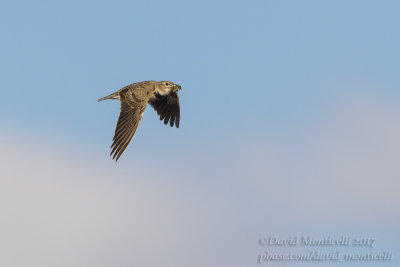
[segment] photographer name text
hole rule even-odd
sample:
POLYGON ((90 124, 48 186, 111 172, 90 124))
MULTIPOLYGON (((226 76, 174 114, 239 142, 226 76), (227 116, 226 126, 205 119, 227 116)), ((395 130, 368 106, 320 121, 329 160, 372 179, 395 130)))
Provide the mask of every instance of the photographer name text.
POLYGON ((275 247, 292 246, 290 247, 299 246, 310 247, 333 246, 331 247, 339 246, 343 246, 364 247, 373 248, 376 238, 366 237, 355 238, 344 235, 336 238, 332 237, 314 238, 310 236, 296 236, 285 238, 281 238, 274 236, 266 236, 259 238, 259 244, 262 246, 271 246, 275 247))

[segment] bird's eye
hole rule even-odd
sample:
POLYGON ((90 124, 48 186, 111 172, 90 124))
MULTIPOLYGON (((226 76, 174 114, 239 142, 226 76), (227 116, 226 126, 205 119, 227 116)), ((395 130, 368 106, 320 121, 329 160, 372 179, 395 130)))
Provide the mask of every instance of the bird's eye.
POLYGON ((171 84, 167 82, 166 81, 165 85, 168 86, 171 84))

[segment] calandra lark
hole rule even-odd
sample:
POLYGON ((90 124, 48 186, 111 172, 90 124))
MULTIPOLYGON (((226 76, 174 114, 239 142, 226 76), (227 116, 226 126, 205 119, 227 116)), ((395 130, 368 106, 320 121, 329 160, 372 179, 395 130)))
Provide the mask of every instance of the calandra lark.
POLYGON ((136 131, 148 102, 152 106, 160 117, 160 120, 164 120, 165 126, 168 122, 172 128, 174 125, 179 129, 180 111, 178 92, 181 88, 181 86, 170 81, 146 81, 142 82, 134 83, 123 88, 108 96, 102 98, 97 101, 109 99, 120 99, 120 113, 116 127, 110 155, 117 161, 125 150, 132 139, 136 131))

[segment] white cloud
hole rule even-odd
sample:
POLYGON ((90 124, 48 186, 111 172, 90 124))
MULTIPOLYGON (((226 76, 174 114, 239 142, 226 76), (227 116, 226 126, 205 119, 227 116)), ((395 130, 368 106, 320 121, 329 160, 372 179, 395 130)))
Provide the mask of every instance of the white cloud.
POLYGON ((187 191, 173 180, 166 177, 158 179, 140 170, 120 170, 116 167, 99 166, 83 155, 71 156, 73 149, 57 146, 50 147, 41 140, 35 144, 31 140, 17 141, 27 139, 3 134, 0 140, 2 169, 0 184, 0 236, 1 266, 175 266, 181 262, 189 262, 198 252, 198 248, 204 245, 197 236, 205 234, 213 217, 218 222, 218 216, 215 209, 206 209, 211 205, 206 198, 187 191))
POLYGON ((334 100, 330 106, 320 114, 320 118, 312 127, 308 126, 302 129, 297 129, 285 136, 266 138, 252 138, 264 141, 246 146, 247 150, 241 161, 243 174, 249 177, 249 183, 255 183, 253 189, 258 200, 268 203, 268 210, 283 211, 281 215, 290 217, 302 222, 326 223, 328 227, 338 224, 339 218, 347 218, 340 224, 349 225, 359 219, 368 219, 367 225, 397 225, 400 219, 398 211, 400 181, 398 177, 400 170, 398 162, 400 150, 400 114, 398 109, 388 106, 384 100, 355 94, 352 98, 345 100, 334 100), (289 216, 285 211, 291 211, 289 216))

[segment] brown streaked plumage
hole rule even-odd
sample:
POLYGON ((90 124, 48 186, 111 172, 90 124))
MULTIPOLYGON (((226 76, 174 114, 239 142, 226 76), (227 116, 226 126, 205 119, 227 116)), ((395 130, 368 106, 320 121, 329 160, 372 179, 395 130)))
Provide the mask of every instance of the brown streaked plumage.
POLYGON ((120 114, 117 122, 110 155, 117 161, 130 143, 137 129, 148 102, 155 109, 161 120, 164 120, 165 126, 168 122, 172 128, 174 125, 179 129, 180 111, 178 92, 181 88, 181 86, 170 81, 145 81, 143 82, 133 83, 123 88, 108 96, 99 99, 97 102, 108 99, 120 99, 120 114))

